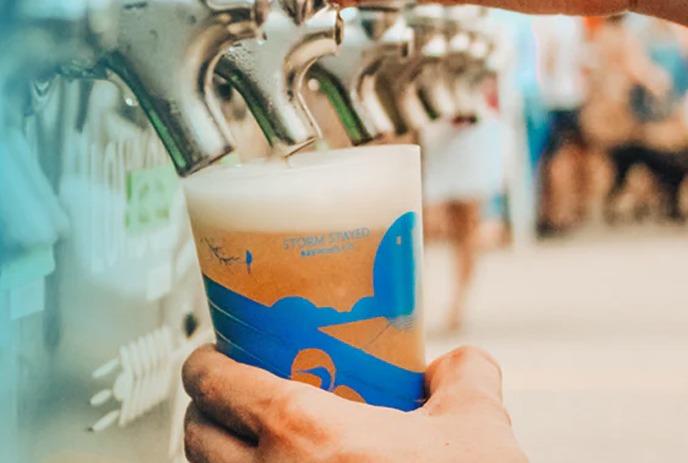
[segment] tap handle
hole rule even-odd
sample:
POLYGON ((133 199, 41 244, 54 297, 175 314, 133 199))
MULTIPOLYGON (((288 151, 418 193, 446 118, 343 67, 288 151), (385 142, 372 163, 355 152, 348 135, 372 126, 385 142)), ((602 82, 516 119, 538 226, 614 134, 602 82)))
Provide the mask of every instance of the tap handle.
POLYGON ((144 2, 123 0, 120 11, 120 21, 117 45, 105 58, 106 65, 123 79, 136 95, 153 126, 161 138, 179 174, 184 177, 233 151, 235 144, 224 116, 212 82, 213 73, 218 61, 233 42, 255 36, 264 17, 267 5, 264 1, 242 0, 155 0, 144 2))
POLYGON ((310 75, 320 83, 320 88, 328 98, 344 126, 349 140, 355 145, 366 143, 387 134, 395 133, 394 115, 390 114, 378 90, 377 81, 381 71, 388 62, 401 61, 407 57, 412 45, 413 33, 406 23, 401 10, 402 4, 395 0, 373 4, 364 8, 352 9, 347 12, 346 33, 337 56, 327 56, 314 65, 310 75))
POLYGON ((262 36, 238 42, 232 46, 218 64, 216 72, 241 94, 274 151, 283 156, 288 156, 317 140, 320 136, 320 131, 304 102, 301 92, 306 73, 317 59, 335 52, 342 40, 342 22, 337 9, 319 0, 282 0, 274 4, 262 29, 262 36))

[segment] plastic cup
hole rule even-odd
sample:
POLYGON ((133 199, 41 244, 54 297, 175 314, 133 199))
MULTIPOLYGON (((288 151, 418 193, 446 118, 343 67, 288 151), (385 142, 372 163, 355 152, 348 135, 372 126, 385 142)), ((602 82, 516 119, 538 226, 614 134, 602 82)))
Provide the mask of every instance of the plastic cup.
POLYGON ((233 359, 271 371, 276 375, 314 385, 349 399, 409 411, 424 403, 424 343, 420 305, 422 238, 420 152, 416 145, 399 145, 356 148, 319 153, 298 154, 286 160, 266 161, 238 166, 215 166, 190 177, 184 185, 200 262, 219 349, 233 359))

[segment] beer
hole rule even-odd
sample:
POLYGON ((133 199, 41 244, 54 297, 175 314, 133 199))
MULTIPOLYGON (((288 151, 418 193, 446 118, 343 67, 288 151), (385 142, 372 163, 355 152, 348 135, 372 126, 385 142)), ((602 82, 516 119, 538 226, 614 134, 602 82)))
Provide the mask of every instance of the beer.
POLYGON ((220 350, 236 360, 267 369, 282 377, 309 383, 349 399, 406 410, 416 409, 423 401, 424 348, 420 310, 420 264, 422 236, 420 168, 419 147, 402 145, 348 149, 325 153, 302 153, 285 160, 268 160, 232 167, 216 166, 185 180, 185 189, 210 308, 220 350))

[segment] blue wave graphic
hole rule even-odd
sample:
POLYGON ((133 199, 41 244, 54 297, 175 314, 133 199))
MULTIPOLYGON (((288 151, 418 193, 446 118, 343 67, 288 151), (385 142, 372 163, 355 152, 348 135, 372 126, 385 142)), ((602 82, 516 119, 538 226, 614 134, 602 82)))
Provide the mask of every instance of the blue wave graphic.
POLYGON ((384 317, 391 322, 410 319, 416 310, 416 247, 415 234, 418 220, 416 213, 410 212, 400 217, 385 234, 377 251, 373 271, 374 294, 357 302, 350 312, 337 312, 333 307, 318 307, 305 298, 290 297, 279 300, 271 307, 263 305, 228 289, 206 277, 204 279, 220 349, 235 360, 266 369, 284 378, 290 378, 292 363, 300 351, 311 348, 322 350, 330 356, 337 367, 336 378, 330 378, 327 371, 311 371, 322 380, 323 389, 331 390, 336 385, 346 385, 359 393, 368 404, 390 407, 406 411, 418 408, 424 398, 424 374, 403 369, 379 359, 322 332, 319 328, 384 317))

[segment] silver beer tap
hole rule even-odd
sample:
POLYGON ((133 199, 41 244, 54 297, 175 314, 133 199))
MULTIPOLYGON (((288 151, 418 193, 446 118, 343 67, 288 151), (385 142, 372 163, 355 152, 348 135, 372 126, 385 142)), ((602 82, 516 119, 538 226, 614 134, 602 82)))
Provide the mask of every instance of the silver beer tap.
POLYGON ((268 5, 264 0, 122 0, 119 6, 119 24, 116 44, 106 52, 102 61, 107 68, 117 73, 133 92, 162 140, 180 175, 185 176, 213 162, 234 150, 234 142, 222 112, 221 105, 213 84, 214 71, 220 59, 233 43, 255 37, 267 13, 268 5))
POLYGON ((433 120, 453 116, 456 110, 442 68, 442 61, 446 58, 448 49, 447 39, 443 27, 443 8, 438 5, 423 5, 414 7, 408 11, 407 20, 414 33, 414 47, 408 60, 401 60, 388 65, 383 69, 378 88, 386 94, 385 100, 391 111, 396 111, 395 126, 397 134, 418 130, 433 120))
POLYGON ((427 110, 431 120, 453 118, 456 114, 456 108, 451 90, 444 68, 446 62, 448 58, 449 46, 445 31, 445 23, 444 8, 439 5, 423 5, 415 8, 409 21, 416 32, 419 41, 423 40, 425 47, 421 49, 427 60, 420 69, 420 73, 417 78, 418 91, 421 99, 427 110))
POLYGON ((269 14, 266 19, 260 36, 234 43, 219 62, 216 73, 240 93, 275 152, 286 157, 320 139, 320 131, 304 102, 301 92, 305 75, 312 64, 319 58, 335 52, 342 40, 343 23, 337 9, 322 0, 274 0, 269 14))
MULTIPOLYGON (((264 0, 105 0, 96 4, 100 6, 93 15, 91 9, 66 30, 81 38, 80 47, 73 49, 63 36, 54 47, 63 57, 60 67, 61 73, 69 77, 92 79, 108 79, 113 71, 133 93, 163 142, 179 174, 184 177, 234 150, 234 143, 212 84, 213 74, 217 62, 233 42, 256 36, 269 6, 264 0)), ((34 18, 30 26, 42 31, 50 30, 34 18)), ((40 8, 29 3, 25 11, 40 12, 40 8)))
MULTIPOLYGON (((18 81, 29 82, 34 75, 49 74, 50 68, 58 68, 62 74, 72 78, 106 79, 124 83, 134 95, 163 142, 179 174, 184 177, 235 150, 235 142, 223 112, 213 81, 216 64, 234 43, 253 40, 257 37, 270 8, 267 0, 104 0, 96 2, 39 2, 28 0, 13 8, 13 23, 17 23, 23 37, 36 37, 30 45, 36 56, 17 66, 18 81)), ((294 10, 294 15, 311 15, 310 6, 299 11, 294 10)), ((304 53, 294 53, 289 62, 295 62, 304 53)), ((263 57, 249 56, 249 60, 258 61, 263 57)))
POLYGON ((192 172, 233 147, 223 118, 216 119, 214 88, 208 85, 216 59, 228 43, 257 33, 262 6, 246 1, 159 0, 135 2, 114 0, 0 0, 0 79, 0 191, 17 205, 0 211, 0 261, 7 257, 46 273, 29 273, 32 308, 40 297, 40 308, 16 313, 26 292, 22 279, 3 288, 2 300, 19 299, 6 310, 7 355, 0 355, 0 374, 5 405, 0 413, 0 433, 11 442, 3 448, 4 462, 46 461, 63 454, 69 462, 110 461, 183 461, 177 425, 180 417, 173 411, 185 408, 183 390, 173 383, 197 322, 182 325, 183 316, 205 314, 193 250, 178 183, 169 177, 166 153, 149 123, 156 128, 182 175, 192 172), (34 248, 53 266, 35 262, 34 248), (58 209, 67 225, 61 231, 54 209, 58 209), (95 309, 81 301, 100 300, 95 309))
POLYGON ((344 40, 336 56, 329 56, 318 60, 309 73, 310 77, 314 78, 319 82, 321 90, 326 94, 342 122, 350 141, 355 145, 366 143, 385 135, 393 134, 395 130, 393 116, 384 105, 379 92, 377 82, 381 68, 389 61, 399 61, 408 57, 413 42, 413 32, 406 23, 403 12, 404 2, 397 0, 368 4, 357 9, 350 9, 345 25, 344 40))
POLYGON ((487 11, 485 8, 473 6, 446 7, 446 30, 449 46, 449 52, 445 67, 457 108, 459 117, 474 117, 477 110, 476 94, 478 93, 478 86, 484 77, 489 73, 488 66, 489 59, 494 47, 493 43, 482 28, 487 11))

